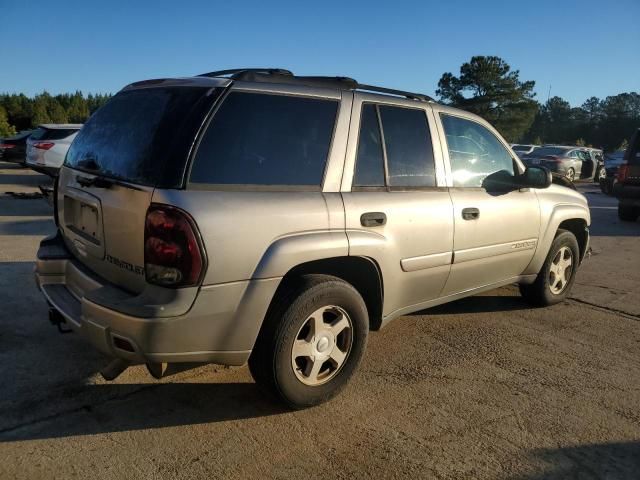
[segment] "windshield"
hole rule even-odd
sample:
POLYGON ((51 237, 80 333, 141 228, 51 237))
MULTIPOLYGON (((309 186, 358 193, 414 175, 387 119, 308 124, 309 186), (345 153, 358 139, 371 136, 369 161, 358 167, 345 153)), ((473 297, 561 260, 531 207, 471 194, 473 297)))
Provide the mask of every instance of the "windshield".
POLYGON ((206 87, 160 87, 131 90, 120 92, 94 114, 84 126, 69 149, 65 162, 66 166, 112 178, 144 185, 171 187, 181 183, 182 175, 190 147, 214 97, 206 94, 212 89, 206 87))
POLYGON ((569 149, 562 147, 540 147, 531 153, 532 156, 551 156, 549 155, 558 156, 562 156, 566 154, 569 150, 569 149))

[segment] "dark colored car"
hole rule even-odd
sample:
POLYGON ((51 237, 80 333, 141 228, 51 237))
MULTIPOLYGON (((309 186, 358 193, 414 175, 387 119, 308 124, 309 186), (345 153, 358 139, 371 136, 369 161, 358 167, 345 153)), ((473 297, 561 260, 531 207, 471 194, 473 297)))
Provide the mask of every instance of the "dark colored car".
POLYGON ((0 140, 0 159, 4 161, 13 162, 23 164, 25 163, 26 155, 26 142, 33 131, 30 130, 21 132, 16 135, 0 140))
POLYGON ((584 173, 588 174, 592 173, 592 167, 587 171, 583 168, 583 164, 590 164, 591 158, 587 150, 581 147, 546 145, 535 150, 530 154, 523 158, 523 160, 527 166, 544 166, 552 172, 560 174, 573 181, 582 177, 584 173))
POLYGON ((613 194, 619 199, 618 212, 619 218, 624 221, 636 221, 640 215, 640 127, 635 133, 625 153, 623 163, 619 166, 616 178, 613 187, 613 194))
POLYGON ((624 151, 620 151, 605 155, 604 160, 605 175, 598 178, 600 186, 602 192, 608 195, 612 195, 614 181, 616 177, 619 167, 624 161, 624 151))

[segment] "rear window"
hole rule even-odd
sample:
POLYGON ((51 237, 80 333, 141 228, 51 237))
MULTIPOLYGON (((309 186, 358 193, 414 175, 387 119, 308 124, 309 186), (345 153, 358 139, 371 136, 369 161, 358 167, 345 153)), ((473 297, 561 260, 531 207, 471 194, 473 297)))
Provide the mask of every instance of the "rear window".
POLYGON ((180 186, 189 149, 206 114, 218 92, 205 87, 159 87, 124 91, 117 94, 90 118, 73 142, 68 152, 65 164, 70 167, 109 177, 139 184, 169 188, 180 186))
POLYGON ((62 129, 64 128, 56 129, 51 129, 43 127, 39 127, 32 133, 31 138, 35 140, 58 140, 66 138, 71 135, 77 132, 79 129, 62 129))
POLYGON ((554 155, 559 156, 566 155, 569 150, 570 149, 558 147, 540 147, 532 152, 531 156, 541 156, 539 157, 550 155, 554 155))
POLYGON ((321 187, 327 158, 329 151, 339 101, 284 95, 231 92, 213 118, 199 145, 192 168, 190 182, 203 184, 224 185, 290 186, 321 187))

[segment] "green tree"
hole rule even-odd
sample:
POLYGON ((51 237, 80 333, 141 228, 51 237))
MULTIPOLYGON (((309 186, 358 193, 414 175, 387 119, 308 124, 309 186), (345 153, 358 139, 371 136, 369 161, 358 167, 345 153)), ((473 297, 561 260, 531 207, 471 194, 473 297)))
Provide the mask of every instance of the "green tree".
POLYGON ((538 108, 533 89, 535 85, 535 81, 519 81, 519 71, 513 69, 501 58, 494 56, 473 56, 471 60, 460 67, 460 75, 456 76, 448 72, 443 74, 439 81, 436 93, 443 102, 475 113, 483 117, 493 124, 508 141, 519 141, 532 124, 538 108))
POLYGON ((0 137, 8 137, 14 135, 16 132, 15 128, 9 124, 7 112, 3 106, 0 106, 0 137))

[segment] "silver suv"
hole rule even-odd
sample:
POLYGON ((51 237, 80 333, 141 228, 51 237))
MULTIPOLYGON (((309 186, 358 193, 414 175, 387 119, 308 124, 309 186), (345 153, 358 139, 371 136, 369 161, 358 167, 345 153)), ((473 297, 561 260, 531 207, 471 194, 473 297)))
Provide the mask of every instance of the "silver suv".
POLYGON ((483 118, 439 104, 424 95, 359 84, 350 78, 302 77, 277 69, 245 69, 215 72, 192 78, 148 80, 127 86, 90 118, 71 146, 58 179, 55 207, 57 234, 44 240, 37 254, 36 281, 51 307, 50 320, 60 328, 77 330, 97 348, 114 359, 102 374, 111 380, 130 364, 145 363, 153 376, 161 377, 168 362, 205 362, 248 366, 257 382, 295 409, 314 405, 333 397, 347 382, 362 359, 369 330, 377 330, 399 316, 517 282, 525 299, 536 305, 550 305, 566 298, 588 248, 590 216, 585 197, 573 190, 551 183, 551 174, 540 166, 526 169, 501 136, 483 118))

